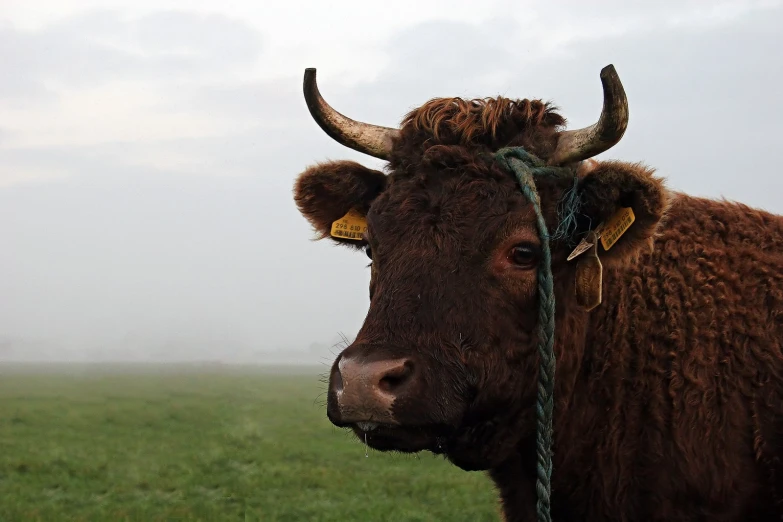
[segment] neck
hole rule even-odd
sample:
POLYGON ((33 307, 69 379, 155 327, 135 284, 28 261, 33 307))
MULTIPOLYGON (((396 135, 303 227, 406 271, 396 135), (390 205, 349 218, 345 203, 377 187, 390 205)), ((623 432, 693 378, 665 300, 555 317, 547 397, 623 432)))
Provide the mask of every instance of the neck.
MULTIPOLYGON (((580 451, 572 441, 568 444, 558 444, 559 434, 569 430, 569 425, 575 418, 574 411, 582 409, 578 402, 587 384, 584 370, 590 334, 593 323, 606 320, 607 310, 601 310, 607 303, 589 313, 583 311, 577 304, 574 297, 573 277, 556 277, 556 294, 562 297, 557 301, 555 354, 557 363, 555 380, 554 409, 554 450, 552 478, 553 484, 559 483, 560 477, 558 471, 575 451, 580 451)), ((535 436, 531 435, 520 442, 512 455, 489 473, 500 493, 505 522, 536 521, 536 455, 535 436)), ((553 519, 558 508, 556 487, 554 488, 551 506, 553 519)))
MULTIPOLYGON (((557 426, 569 417, 568 412, 572 408, 574 397, 579 385, 578 379, 584 376, 583 367, 588 346, 588 338, 592 323, 596 320, 598 309, 586 313, 577 303, 575 297, 573 272, 567 276, 562 275, 556 278, 556 292, 559 297, 557 302, 555 354, 556 358, 555 391, 555 438, 558 431, 557 426)), ((599 308, 606 305, 604 302, 599 308)))
POLYGON ((496 485, 500 498, 504 522, 528 522, 536 520, 536 478, 535 439, 532 437, 521 443, 518 449, 512 456, 497 467, 490 470, 489 475, 496 485))

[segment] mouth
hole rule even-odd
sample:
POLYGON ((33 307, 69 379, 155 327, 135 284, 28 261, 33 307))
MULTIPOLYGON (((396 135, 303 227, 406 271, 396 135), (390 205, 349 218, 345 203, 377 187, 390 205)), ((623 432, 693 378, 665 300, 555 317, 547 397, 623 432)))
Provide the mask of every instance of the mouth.
POLYGON ((369 432, 374 430, 380 426, 380 423, 374 422, 356 422, 356 428, 361 432, 369 432))
POLYGON ((434 427, 424 426, 407 426, 386 424, 374 422, 357 422, 349 426, 360 440, 372 448, 379 451, 394 451, 406 453, 413 453, 423 451, 430 451, 436 454, 443 453, 445 439, 441 430, 434 427))

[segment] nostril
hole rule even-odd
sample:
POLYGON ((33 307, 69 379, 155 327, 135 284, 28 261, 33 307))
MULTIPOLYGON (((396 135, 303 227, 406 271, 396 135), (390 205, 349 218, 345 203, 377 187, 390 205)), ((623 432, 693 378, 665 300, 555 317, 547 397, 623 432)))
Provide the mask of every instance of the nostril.
POLYGON ((339 393, 343 391, 343 381, 340 370, 336 370, 332 373, 331 378, 330 387, 334 392, 339 393))
POLYGON ((404 376, 385 376, 380 380, 379 385, 380 389, 386 392, 390 392, 397 388, 404 382, 405 378, 404 376))
POLYGON ((413 363, 407 359, 404 363, 387 370, 379 381, 378 385, 381 390, 388 393, 396 391, 407 383, 413 374, 414 368, 413 363))

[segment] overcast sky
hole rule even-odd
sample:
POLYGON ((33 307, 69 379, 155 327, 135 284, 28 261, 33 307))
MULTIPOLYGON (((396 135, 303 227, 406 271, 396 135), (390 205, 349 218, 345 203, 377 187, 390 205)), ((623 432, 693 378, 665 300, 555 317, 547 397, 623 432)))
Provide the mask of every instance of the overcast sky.
POLYGON ((352 337, 366 314, 369 273, 364 255, 312 240, 313 232, 294 206, 292 188, 296 175, 316 161, 347 158, 378 168, 381 162, 341 147, 326 136, 310 118, 301 93, 303 68, 317 66, 320 90, 332 105, 354 118, 392 127, 410 109, 437 95, 537 97, 555 101, 574 128, 592 123, 601 110, 600 68, 613 62, 624 84, 630 103, 630 124, 622 143, 599 157, 646 162, 667 178, 671 188, 709 197, 726 197, 783 214, 783 177, 777 155, 783 135, 783 60, 783 1, 717 1, 603 2, 486 0, 480 9, 467 0, 370 2, 99 0, 2 0, 0 7, 0 350, 15 358, 38 350, 50 358, 158 358, 243 360, 259 351, 307 349, 311 342, 331 342, 339 332, 352 337))

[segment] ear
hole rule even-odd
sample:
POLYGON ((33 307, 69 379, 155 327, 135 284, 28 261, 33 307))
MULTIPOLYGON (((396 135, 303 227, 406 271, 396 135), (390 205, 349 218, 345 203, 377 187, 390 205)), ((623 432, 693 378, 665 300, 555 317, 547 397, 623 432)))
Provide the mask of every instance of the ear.
POLYGON ((362 216, 366 215, 374 199, 385 189, 387 180, 385 174, 379 171, 369 169, 353 161, 335 161, 314 165, 298 176, 294 189, 294 198, 298 208, 304 217, 311 223, 321 239, 328 237, 336 242, 359 248, 364 246, 364 242, 345 239, 331 236, 332 224, 352 210, 362 216))
POLYGON ((617 266, 630 262, 645 249, 651 249, 656 231, 669 205, 669 194, 662 179, 653 176, 653 170, 642 165, 615 161, 591 162, 579 174, 580 178, 579 187, 581 206, 580 213, 590 224, 581 231, 586 232, 588 228, 594 229, 601 224, 607 225, 613 217, 626 208, 632 209, 634 217, 633 222, 607 251, 601 243, 598 250, 599 255, 606 266, 617 266))

